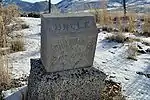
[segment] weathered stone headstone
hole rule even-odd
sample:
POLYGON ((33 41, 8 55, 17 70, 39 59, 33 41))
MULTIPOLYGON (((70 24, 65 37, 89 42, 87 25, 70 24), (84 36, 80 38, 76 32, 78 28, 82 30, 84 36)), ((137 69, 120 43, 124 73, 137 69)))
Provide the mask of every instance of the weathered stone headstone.
POLYGON ((41 25, 42 30, 41 37, 41 59, 44 66, 47 72, 54 72, 84 67, 92 66, 93 62, 96 45, 97 37, 98 34, 94 18, 91 14, 83 13, 85 14, 69 14, 63 15, 65 14, 52 15, 46 14, 42 16, 42 21, 41 25))
POLYGON ((31 59, 31 69, 29 78, 28 83, 28 100, 101 100, 101 92, 104 87, 104 81, 106 77, 106 74, 99 70, 99 66, 95 61, 93 64, 94 55, 96 46, 97 36, 97 30, 93 15, 88 14, 70 14, 66 15, 43 15, 42 18, 41 49, 41 59, 31 59))

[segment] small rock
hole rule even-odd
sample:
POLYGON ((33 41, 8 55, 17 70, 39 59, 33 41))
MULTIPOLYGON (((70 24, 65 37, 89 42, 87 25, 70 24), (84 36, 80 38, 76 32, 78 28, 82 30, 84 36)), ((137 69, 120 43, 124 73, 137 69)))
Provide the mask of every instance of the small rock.
POLYGON ((115 78, 117 76, 111 76, 108 78, 115 78))
POLYGON ((144 50, 138 50, 139 53, 146 54, 146 51, 144 50))
POLYGON ((110 53, 115 54, 114 52, 110 51, 109 50, 110 53))
POLYGON ((104 60, 102 63, 106 63, 104 60))
POLYGON ((114 49, 118 47, 116 46, 111 47, 114 48, 114 49))
POLYGON ((148 53, 150 53, 150 48, 149 48, 145 51, 148 53))
POLYGON ((140 75, 146 75, 142 72, 135 72, 140 75))
POLYGON ((139 45, 136 46, 140 49, 144 49, 139 45))
POLYGON ((129 64, 132 66, 133 66, 133 64, 129 64))
POLYGON ((141 43, 147 45, 145 46, 150 46, 150 43, 148 42, 143 42, 141 43))
POLYGON ((148 74, 144 75, 148 78, 150 78, 150 74, 148 74))
POLYGON ((97 28, 99 34, 101 31, 101 29, 99 28, 97 28))
POLYGON ((129 79, 125 77, 125 80, 129 80, 129 79))
POLYGON ((127 57, 127 59, 134 60, 134 61, 138 61, 138 59, 134 57, 127 57))

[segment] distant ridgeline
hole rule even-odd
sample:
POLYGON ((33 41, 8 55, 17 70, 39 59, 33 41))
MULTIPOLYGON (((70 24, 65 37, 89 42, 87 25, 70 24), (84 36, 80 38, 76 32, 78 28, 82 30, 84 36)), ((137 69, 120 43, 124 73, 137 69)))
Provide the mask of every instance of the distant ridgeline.
MULTIPOLYGON (((69 12, 80 11, 90 9, 95 9, 100 8, 101 4, 100 0, 93 0, 95 1, 89 0, 63 0, 61 1, 57 4, 52 4, 52 11, 54 12, 58 11, 63 13, 65 12, 69 12)), ((5 6, 9 4, 15 4, 19 6, 22 11, 27 12, 44 12, 48 11, 48 2, 46 0, 44 1, 33 3, 23 1, 19 0, 3 0, 3 3, 5 6)), ((132 10, 136 10, 137 12, 137 10, 141 12, 150 11, 150 7, 142 8, 141 8, 142 6, 140 5, 150 5, 150 1, 148 0, 126 0, 128 6, 132 5, 132 10)), ((107 6, 108 8, 112 8, 122 7, 122 0, 108 0, 107 6)), ((121 8, 117 8, 119 9, 121 8)))
MULTIPOLYGON (((99 8, 100 6, 100 5, 99 1, 94 1, 88 2, 81 0, 82 1, 68 0, 62 0, 62 1, 55 5, 56 4, 52 4, 52 12, 54 9, 54 13, 56 10, 61 12, 64 13, 62 12, 75 11, 86 10, 90 8, 99 8)), ((48 11, 48 2, 46 1, 44 1, 33 3, 28 2, 19 0, 3 0, 3 3, 6 7, 9 4, 15 4, 19 6, 22 11, 29 12, 43 12, 48 11)))
POLYGON ((10 4, 17 4, 15 5, 19 6, 20 10, 26 12, 42 12, 46 10, 48 10, 48 2, 46 1, 44 1, 33 3, 28 2, 20 0, 3 0, 3 5, 6 6, 10 4))

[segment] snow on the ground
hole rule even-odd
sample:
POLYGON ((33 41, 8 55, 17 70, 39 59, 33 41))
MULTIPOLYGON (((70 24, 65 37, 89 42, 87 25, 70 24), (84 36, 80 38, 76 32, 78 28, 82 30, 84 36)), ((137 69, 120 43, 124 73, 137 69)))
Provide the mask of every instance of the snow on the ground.
POLYGON ((128 95, 127 100, 150 100, 150 78, 146 77, 147 76, 136 74, 139 72, 145 73, 145 74, 149 75, 150 73, 150 54, 142 54, 137 57, 138 60, 137 61, 129 60, 126 58, 126 50, 128 46, 128 44, 121 44, 114 42, 110 42, 104 39, 107 35, 108 34, 99 33, 97 47, 95 56, 95 60, 97 61, 100 66, 100 70, 101 69, 110 76, 110 80, 111 79, 122 84, 123 90, 123 92, 127 97, 128 95))
POLYGON ((30 59, 33 58, 39 58, 40 56, 40 30, 41 32, 40 27, 41 27, 40 24, 40 18, 35 18, 37 19, 31 18, 22 18, 22 21, 23 19, 28 26, 29 24, 29 28, 27 29, 21 30, 21 31, 23 34, 25 38, 25 51, 21 52, 19 52, 13 53, 9 55, 10 59, 10 64, 12 68, 12 74, 14 78, 16 78, 21 77, 25 75, 29 75, 30 69, 30 59))
POLYGON ((25 100, 27 93, 27 86, 23 86, 23 87, 16 88, 14 89, 8 90, 3 93, 5 97, 4 96, 4 100, 25 100))
MULTIPOLYGON (((114 42, 110 42, 106 40, 105 41, 105 37, 109 35, 109 34, 105 32, 100 32, 98 38, 96 52, 95 57, 95 61, 100 65, 100 69, 110 76, 109 78, 113 80, 121 83, 123 88, 123 93, 128 96, 126 100, 150 100, 150 78, 149 78, 144 75, 136 74, 140 72, 145 73, 146 75, 150 75, 150 54, 144 54, 138 55, 137 60, 137 61, 126 59, 126 50, 128 46, 128 44, 123 44, 114 42)), ((22 18, 26 23, 30 25, 29 29, 22 30, 22 33, 23 31, 25 37, 26 51, 10 54, 10 58, 12 62, 13 67, 12 69, 13 75, 16 79, 16 77, 20 77, 23 75, 29 75, 30 69, 30 59, 33 58, 39 58, 40 56, 40 19, 36 18, 22 18)), ((150 38, 141 38, 148 41, 150 41, 150 38)))

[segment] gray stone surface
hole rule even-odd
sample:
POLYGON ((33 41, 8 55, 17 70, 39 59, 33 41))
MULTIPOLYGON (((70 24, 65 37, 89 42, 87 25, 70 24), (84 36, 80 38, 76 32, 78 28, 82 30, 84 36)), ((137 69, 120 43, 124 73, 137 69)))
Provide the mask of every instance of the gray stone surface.
POLYGON ((77 68, 84 67, 92 66, 95 52, 97 37, 98 34, 94 18, 91 14, 83 13, 81 14, 61 14, 51 15, 47 14, 42 15, 41 22, 42 27, 41 30, 41 59, 44 66, 47 72, 54 72, 77 68))
POLYGON ((68 70, 60 72, 50 73, 46 72, 46 71, 43 66, 40 59, 35 59, 31 60, 31 70, 29 78, 28 89, 28 100, 101 100, 101 91, 104 87, 104 81, 106 77, 106 76, 102 71, 95 69, 98 67, 99 67, 94 61, 94 63, 92 67, 80 68, 72 70, 68 70))

